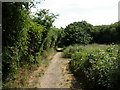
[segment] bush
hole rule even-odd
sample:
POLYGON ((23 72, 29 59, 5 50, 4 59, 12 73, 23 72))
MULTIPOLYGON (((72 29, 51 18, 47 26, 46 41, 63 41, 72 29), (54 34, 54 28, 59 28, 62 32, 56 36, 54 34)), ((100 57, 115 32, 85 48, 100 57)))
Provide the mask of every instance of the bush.
POLYGON ((68 46, 68 47, 64 49, 63 54, 64 52, 63 56, 64 55, 63 57, 67 58, 71 58, 72 54, 73 54, 78 51, 82 51, 83 50, 83 46, 76 45, 74 46, 68 46))
POLYGON ((3 80, 3 81, 7 79, 7 80, 15 78, 16 73, 18 73, 19 63, 20 65, 20 60, 19 49, 16 47, 3 47, 3 53, 5 53, 1 56, 3 57, 2 65, 3 63, 2 68, 3 72, 4 70, 3 77, 4 75, 3 80), (8 77, 10 78, 7 78, 8 77))
POLYGON ((118 82, 119 84, 120 82, 120 81, 118 77, 120 74, 120 66, 119 64, 120 60, 119 62, 120 58, 119 60, 120 55, 118 51, 118 47, 119 46, 111 45, 103 49, 100 48, 98 49, 99 48, 92 50, 93 49, 89 50, 85 49, 86 45, 83 49, 85 50, 81 50, 73 53, 72 54, 71 60, 72 59, 70 63, 70 67, 73 72, 78 79, 78 80, 82 81, 85 88, 119 88, 118 82))

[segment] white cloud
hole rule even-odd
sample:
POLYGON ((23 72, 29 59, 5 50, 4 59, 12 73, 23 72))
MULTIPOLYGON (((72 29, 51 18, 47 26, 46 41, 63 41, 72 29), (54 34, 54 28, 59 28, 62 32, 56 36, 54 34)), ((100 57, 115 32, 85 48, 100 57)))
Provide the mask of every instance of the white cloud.
MULTIPOLYGON (((56 14, 59 14, 60 15, 56 21, 55 21, 54 25, 57 27, 64 27, 70 23, 74 22, 75 21, 80 21, 85 20, 89 23, 93 24, 93 25, 110 24, 116 22, 118 19, 118 1, 120 0, 44 0, 46 1, 42 1, 42 2, 39 6, 38 4, 38 9, 50 9, 50 11, 56 14)), ((32 11, 36 11, 34 8, 32 11)))

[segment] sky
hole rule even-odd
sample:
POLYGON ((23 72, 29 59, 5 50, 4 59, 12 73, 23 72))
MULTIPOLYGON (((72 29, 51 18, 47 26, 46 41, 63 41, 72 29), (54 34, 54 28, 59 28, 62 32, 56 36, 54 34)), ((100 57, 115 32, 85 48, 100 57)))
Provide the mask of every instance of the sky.
POLYGON ((64 28, 69 24, 75 22, 81 21, 84 20, 93 25, 108 25, 118 21, 118 4, 119 0, 45 0, 41 1, 41 3, 37 5, 37 9, 33 8, 32 11, 32 12, 36 12, 37 10, 38 8, 38 10, 43 9, 49 9, 51 13, 58 14, 59 14, 59 15, 53 24, 55 26, 58 28, 62 27, 64 28))

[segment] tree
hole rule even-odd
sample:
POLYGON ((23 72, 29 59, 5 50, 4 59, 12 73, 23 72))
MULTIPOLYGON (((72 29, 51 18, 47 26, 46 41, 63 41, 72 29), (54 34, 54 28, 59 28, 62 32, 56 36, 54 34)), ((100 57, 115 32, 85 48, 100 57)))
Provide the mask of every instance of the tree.
POLYGON ((120 27, 119 22, 116 22, 116 23, 109 25, 104 25, 94 26, 92 32, 91 31, 91 35, 93 38, 92 43, 108 44, 113 43, 118 43, 120 39, 120 29, 119 25, 120 27))
POLYGON ((43 25, 46 29, 43 33, 43 39, 46 38, 48 32, 52 26, 53 23, 58 15, 56 15, 52 13, 49 12, 49 10, 43 9, 42 9, 36 13, 36 17, 34 17, 34 21, 38 23, 39 25, 43 25))
POLYGON ((64 31, 65 35, 64 39, 63 40, 65 45, 78 44, 88 44, 92 39, 93 38, 89 36, 91 35, 89 34, 92 28, 92 25, 89 24, 85 21, 81 21, 83 22, 75 22, 70 24, 66 27, 64 31))
POLYGON ((8 76, 12 77, 15 72, 16 72, 19 65, 20 59, 22 55, 26 53, 28 41, 27 43, 28 36, 27 38, 28 33, 27 35, 29 20, 29 18, 28 13, 29 15, 28 8, 28 3, 22 2, 13 3, 11 2, 7 3, 9 2, 4 2, 3 4, 2 2, 3 16, 2 18, 3 22, 3 26, 2 30, 3 38, 3 44, 2 42, 3 48, 3 66, 2 64, 3 70, 3 77, 4 75, 3 82, 7 77, 8 76))

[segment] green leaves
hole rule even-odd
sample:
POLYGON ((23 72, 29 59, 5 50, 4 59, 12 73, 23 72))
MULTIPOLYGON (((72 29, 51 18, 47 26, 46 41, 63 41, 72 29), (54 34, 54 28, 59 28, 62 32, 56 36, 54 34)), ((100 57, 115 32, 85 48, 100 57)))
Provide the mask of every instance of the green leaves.
POLYGON ((120 38, 120 34, 119 30, 120 32, 119 28, 120 30, 119 25, 120 27, 119 22, 117 22, 115 23, 110 25, 106 25, 94 26, 92 32, 91 31, 91 35, 93 38, 93 42, 102 44, 106 44, 119 43, 120 38))
POLYGON ((68 47, 64 49, 64 52, 63 50, 64 56, 63 57, 67 58, 71 58, 72 57, 72 53, 73 54, 76 52, 82 51, 83 50, 83 46, 75 45, 73 46, 68 46, 68 47))
MULTIPOLYGON (((92 49, 91 46, 93 45, 80 46, 83 48, 81 49, 76 50, 73 48, 77 48, 76 44, 75 46, 70 46, 64 50, 64 55, 71 55, 68 57, 71 57, 70 66, 71 69, 74 73, 78 79, 79 80, 84 84, 85 88, 112 88, 117 88, 120 86, 116 83, 115 84, 116 77, 119 81, 118 77, 119 74, 120 76, 120 72, 117 71, 120 71, 120 67, 118 63, 120 59, 117 57, 120 57, 118 50, 118 46, 116 45, 109 45, 104 47, 106 48, 104 48, 100 46, 96 46, 100 48, 92 49), (75 52, 72 52, 73 51, 75 52)), ((118 80, 117 82, 120 83, 118 80)))
POLYGON ((34 19, 34 21, 41 25, 43 25, 47 30, 50 29, 53 23, 58 15, 54 15, 54 14, 49 12, 49 10, 43 9, 42 9, 35 14, 37 15, 34 19))
POLYGON ((51 48, 57 48, 55 47, 59 44, 56 42, 60 41, 61 36, 61 32, 63 32, 63 30, 55 28, 51 28, 53 23, 57 16, 52 13, 49 13, 49 10, 41 10, 37 13, 37 17, 33 18, 31 18, 30 13, 28 10, 29 5, 30 7, 29 3, 15 3, 9 2, 11 3, 2 3, 3 9, 3 44, 3 66, 2 64, 3 70, 3 81, 15 79, 16 76, 19 69, 22 65, 25 65, 27 67, 32 64, 36 64, 40 63, 42 55, 44 50, 47 50, 51 48))
POLYGON ((70 24, 66 27, 64 31, 65 31, 64 43, 65 45, 80 44, 88 44, 92 39, 93 38, 89 35, 91 34, 89 33, 92 27, 93 26, 84 21, 81 22, 75 22, 70 24))

